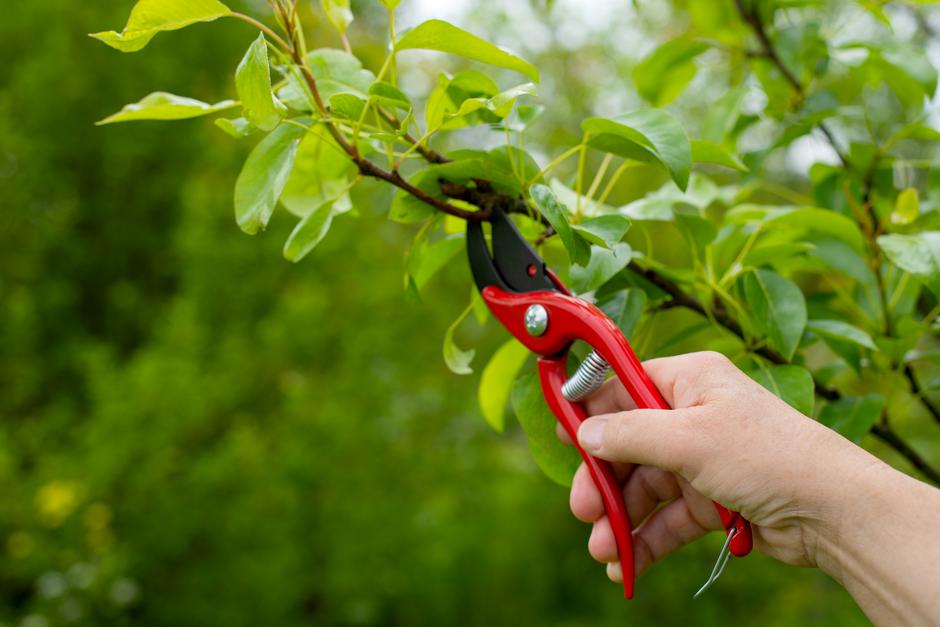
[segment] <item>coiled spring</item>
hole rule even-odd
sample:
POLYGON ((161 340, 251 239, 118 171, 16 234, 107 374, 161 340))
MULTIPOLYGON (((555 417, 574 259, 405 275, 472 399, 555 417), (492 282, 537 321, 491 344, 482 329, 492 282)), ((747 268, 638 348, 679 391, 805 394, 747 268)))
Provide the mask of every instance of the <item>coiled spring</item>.
POLYGON ((599 355, 595 351, 591 351, 572 376, 562 387, 562 396, 572 402, 577 402, 582 400, 598 389, 603 383, 610 368, 609 364, 599 355))

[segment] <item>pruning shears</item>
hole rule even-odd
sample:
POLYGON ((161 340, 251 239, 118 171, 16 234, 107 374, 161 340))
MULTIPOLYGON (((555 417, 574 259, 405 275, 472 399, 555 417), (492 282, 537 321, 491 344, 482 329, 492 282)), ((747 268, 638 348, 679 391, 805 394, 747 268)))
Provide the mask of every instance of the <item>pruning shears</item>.
MULTIPOLYGON (((466 242, 472 275, 484 301, 494 315, 518 341, 539 356, 538 363, 542 391, 549 407, 574 442, 599 491, 614 534, 622 570, 625 598, 632 599, 634 591, 634 560, 631 527, 620 484, 611 465, 586 453, 577 443, 577 430, 587 414, 580 402, 600 387, 611 367, 639 409, 671 409, 646 373, 627 340, 615 323, 594 305, 571 294, 520 233, 502 209, 494 208, 491 219, 491 247, 487 243, 482 221, 468 221, 466 242), (567 366, 569 349, 577 339, 586 342, 593 350, 569 379, 567 366)), ((717 564, 701 592, 717 578, 731 554, 740 557, 751 552, 753 543, 750 525, 740 514, 714 503, 726 531, 726 540, 717 564)))

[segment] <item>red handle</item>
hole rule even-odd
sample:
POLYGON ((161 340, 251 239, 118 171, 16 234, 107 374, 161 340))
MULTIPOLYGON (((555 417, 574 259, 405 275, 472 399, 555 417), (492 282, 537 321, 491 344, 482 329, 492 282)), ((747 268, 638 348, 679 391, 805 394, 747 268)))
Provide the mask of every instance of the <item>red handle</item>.
MULTIPOLYGON (((567 349, 576 340, 583 340, 609 363, 638 408, 671 409, 646 373, 627 340, 616 325, 596 307, 574 296, 552 292, 510 293, 490 285, 482 290, 482 296, 494 314, 514 337, 535 353, 545 356, 539 363, 544 395, 556 416, 575 441, 578 426, 585 416, 583 409, 563 398, 560 390, 567 377, 566 367, 567 349), (525 313, 529 307, 537 304, 543 306, 548 314, 548 326, 543 334, 534 337, 525 328, 525 313)), ((624 579, 625 596, 631 599, 633 588, 632 542, 629 521, 622 502, 621 489, 608 464, 587 455, 579 448, 602 496, 617 542, 624 579), (613 490, 615 495, 605 496, 613 490)), ((728 548, 733 555, 740 557, 748 554, 754 546, 750 525, 741 515, 714 503, 727 533, 736 530, 728 548)))
POLYGON ((614 534, 623 574, 624 596, 628 599, 632 599, 634 590, 634 565, 631 526, 623 499, 622 489, 610 463, 591 456, 582 449, 578 443, 577 434, 579 426, 587 417, 582 405, 569 402, 561 393, 561 388, 567 378, 567 353, 563 356, 555 359, 543 358, 538 361, 539 370, 543 393, 549 406, 574 443, 599 491, 614 534))

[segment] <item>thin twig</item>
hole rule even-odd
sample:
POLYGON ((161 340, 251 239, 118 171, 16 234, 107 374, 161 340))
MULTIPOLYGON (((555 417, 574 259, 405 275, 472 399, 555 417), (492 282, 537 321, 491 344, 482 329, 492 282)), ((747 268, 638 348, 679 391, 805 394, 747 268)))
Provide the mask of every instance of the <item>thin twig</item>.
POLYGON ((239 19, 248 23, 262 31, 267 35, 282 49, 286 52, 289 52, 291 48, 286 41, 282 38, 269 27, 252 17, 251 16, 236 12, 233 12, 229 15, 234 18, 239 19))
MULTIPOLYGON (((361 155, 356 147, 332 121, 326 120, 325 127, 339 146, 357 166, 362 175, 386 181, 439 211, 466 220, 488 220, 495 207, 510 213, 532 213, 524 199, 495 191, 488 181, 476 180, 472 186, 440 181, 441 191, 447 196, 480 207, 477 211, 466 210, 431 195, 410 183, 396 170, 387 171, 361 155)), ((708 311, 698 300, 683 290, 669 278, 650 268, 643 268, 634 260, 629 267, 668 294, 672 306, 684 307, 705 316, 711 315, 718 323, 743 340, 747 337, 740 324, 724 310, 708 311)), ((298 46, 290 45, 261 23, 249 17, 235 14, 266 32, 289 53, 300 70, 317 110, 324 118, 328 118, 328 111, 319 92, 315 76, 298 46)), ((885 421, 871 429, 873 433, 894 449, 934 483, 940 485, 940 474, 893 432, 885 421)), ((751 24, 764 48, 765 55, 776 64, 802 96, 803 88, 778 57, 759 19, 745 10, 742 0, 735 0, 743 18, 751 24)), ((432 163, 448 163, 449 159, 406 134, 404 139, 416 145, 416 150, 432 163)), ((770 347, 763 346, 754 351, 771 363, 782 365, 790 362, 770 347)), ((830 401, 842 398, 839 392, 816 383, 816 393, 830 401)), ((544 216, 535 213, 535 218, 547 227, 536 243, 540 243, 552 235, 553 231, 544 216)), ((380 112, 387 122, 397 127, 395 117, 380 112)), ((819 126, 831 141, 831 134, 823 126, 819 126)), ((833 147, 846 164, 844 159, 833 141, 833 147)), ((937 411, 925 401, 936 417, 937 411)), ((917 385, 911 373, 912 385, 917 385)), ((293 34, 289 34, 294 45, 293 34)))
MULTIPOLYGON (((742 21, 749 25, 760 43, 762 52, 761 56, 773 63, 794 90, 802 104, 806 96, 806 89, 799 79, 780 57, 757 11, 746 8, 744 0, 735 0, 735 4, 742 21)), ((825 123, 820 122, 816 125, 829 142, 844 167, 849 168, 849 162, 836 141, 834 135, 825 123)))
POLYGON ((926 395, 926 391, 922 388, 917 379, 910 364, 904 366, 904 374, 910 384, 912 392, 922 403, 933 418, 936 423, 940 424, 940 409, 932 403, 926 395))
MULTIPOLYGON (((435 164, 441 164, 448 163, 452 160, 423 143, 420 143, 411 135, 406 131, 402 136, 403 139, 416 147, 416 151, 424 157, 429 162, 435 164)), ((391 126, 397 129, 401 126, 401 121, 381 107, 377 105, 375 108, 383 119, 391 126)))
POLYGON ((918 453, 914 450, 902 439, 893 430, 885 421, 872 427, 871 433, 888 445, 911 463, 911 465, 936 485, 940 485, 940 473, 934 468, 918 453))

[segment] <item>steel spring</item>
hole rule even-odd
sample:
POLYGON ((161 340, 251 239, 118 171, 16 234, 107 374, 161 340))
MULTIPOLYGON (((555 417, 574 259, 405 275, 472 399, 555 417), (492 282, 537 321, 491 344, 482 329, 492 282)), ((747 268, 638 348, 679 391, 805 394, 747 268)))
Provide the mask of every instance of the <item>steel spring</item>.
POLYGON ((571 402, 577 402, 582 400, 598 389, 603 383, 610 368, 609 364, 599 355, 595 351, 591 351, 572 376, 562 387, 562 395, 571 402))

